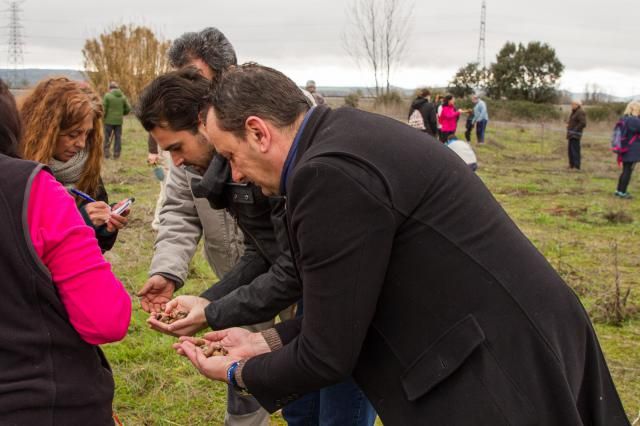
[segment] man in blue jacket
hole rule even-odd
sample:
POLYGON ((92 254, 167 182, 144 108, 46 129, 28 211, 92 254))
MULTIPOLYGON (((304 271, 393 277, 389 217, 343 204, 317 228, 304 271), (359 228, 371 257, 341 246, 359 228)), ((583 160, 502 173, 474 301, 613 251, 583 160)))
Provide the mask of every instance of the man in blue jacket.
POLYGON ((476 128, 477 144, 483 144, 485 140, 485 133, 487 124, 489 119, 487 110, 486 103, 482 100, 476 95, 472 95, 472 102, 474 103, 472 123, 472 128, 474 124, 476 128))

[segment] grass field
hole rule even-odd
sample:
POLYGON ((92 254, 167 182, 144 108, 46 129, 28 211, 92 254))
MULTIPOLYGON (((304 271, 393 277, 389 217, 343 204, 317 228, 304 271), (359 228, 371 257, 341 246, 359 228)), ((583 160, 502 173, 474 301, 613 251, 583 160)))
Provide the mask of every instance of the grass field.
MULTIPOLYGON (((640 411, 640 321, 636 307, 640 304, 640 175, 633 176, 629 191, 639 196, 630 200, 620 200, 613 196, 619 171, 608 149, 606 130, 588 129, 583 142, 583 170, 577 173, 566 169, 566 143, 561 132, 549 127, 490 123, 487 144, 475 147, 479 160, 479 175, 523 231, 558 270, 579 295, 593 318, 597 319, 596 328, 615 381, 630 419, 636 419, 640 411), (615 303, 616 276, 623 296, 631 289, 625 305, 615 303), (617 313, 623 320, 617 325, 613 325, 617 313)), ((115 411, 126 426, 143 425, 221 425, 226 404, 224 386, 200 377, 187 361, 173 353, 170 346, 174 339, 148 330, 145 321, 148 315, 136 303, 128 336, 123 342, 104 346, 116 379, 115 411)), ((135 120, 126 120, 124 132, 123 155, 119 161, 106 161, 104 178, 112 202, 131 195, 136 197, 129 226, 121 232, 114 249, 105 255, 132 296, 146 280, 155 235, 150 226, 159 186, 146 162, 146 134, 135 120)), ((200 253, 193 260, 183 293, 197 293, 216 280, 200 253)), ((272 418, 273 425, 286 424, 276 413, 272 418)), ((474 220, 473 212, 468 212, 470 220, 474 220)))

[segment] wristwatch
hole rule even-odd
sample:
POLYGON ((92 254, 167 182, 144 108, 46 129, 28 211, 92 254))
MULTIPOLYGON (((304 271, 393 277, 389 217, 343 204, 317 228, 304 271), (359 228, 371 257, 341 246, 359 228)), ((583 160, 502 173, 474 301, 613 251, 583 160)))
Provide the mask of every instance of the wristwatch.
POLYGON ((235 360, 227 370, 227 377, 228 381, 233 387, 236 392, 241 395, 250 395, 247 389, 240 386, 236 378, 236 371, 241 363, 235 360))

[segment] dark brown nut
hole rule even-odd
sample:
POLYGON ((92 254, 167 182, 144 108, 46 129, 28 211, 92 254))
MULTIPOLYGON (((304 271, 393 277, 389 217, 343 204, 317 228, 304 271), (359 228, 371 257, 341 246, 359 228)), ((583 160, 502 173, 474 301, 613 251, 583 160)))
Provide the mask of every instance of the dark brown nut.
POLYGON ((155 319, 161 322, 166 324, 170 324, 180 319, 186 318, 188 315, 188 313, 183 311, 174 311, 168 314, 162 313, 158 313, 155 315, 155 319))
POLYGON ((228 352, 225 348, 215 343, 209 343, 211 344, 206 344, 202 348, 203 353, 206 357, 217 356, 225 356, 229 353, 228 352))
POLYGON ((196 338, 193 342, 195 346, 203 348, 206 346, 207 346, 208 342, 204 339, 200 338, 196 338))
POLYGON ((213 356, 225 356, 229 353, 228 352, 225 348, 221 346, 217 346, 213 352, 213 356))
POLYGON ((215 348, 213 344, 212 344, 205 346, 203 349, 203 354, 207 357, 211 357, 215 352, 215 348))

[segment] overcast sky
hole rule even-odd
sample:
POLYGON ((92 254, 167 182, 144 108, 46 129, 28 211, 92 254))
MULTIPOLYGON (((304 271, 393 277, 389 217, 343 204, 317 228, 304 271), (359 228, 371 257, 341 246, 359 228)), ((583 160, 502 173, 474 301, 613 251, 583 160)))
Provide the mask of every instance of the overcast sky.
MULTIPOLYGON (((224 32, 236 49, 240 62, 254 61, 280 69, 300 84, 314 78, 319 86, 372 85, 370 73, 360 68, 345 52, 342 46, 342 35, 347 28, 346 9, 351 0, 306 1, 302 0, 196 0, 178 1, 148 0, 111 0, 98 2, 90 0, 26 0, 21 6, 25 47, 24 68, 65 68, 82 69, 82 49, 84 41, 118 24, 131 23, 147 25, 165 39, 173 39, 187 31, 197 31, 207 26, 216 26, 224 32)), ((486 47, 487 64, 494 61, 498 50, 508 41, 527 43, 536 40, 550 43, 566 68, 559 88, 581 92, 587 83, 596 83, 606 92, 619 96, 640 95, 640 56, 637 41, 637 24, 640 12, 631 0, 612 0, 593 2, 582 0, 487 0, 486 47)), ((445 85, 459 67, 476 59, 480 24, 481 0, 436 1, 432 0, 406 0, 406 5, 414 5, 410 10, 411 35, 403 62, 392 76, 392 84, 407 88, 445 85)), ((7 51, 9 13, 3 12, 3 45, 0 49, 0 67, 8 66, 7 51)))

